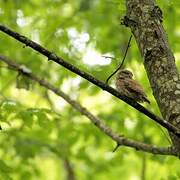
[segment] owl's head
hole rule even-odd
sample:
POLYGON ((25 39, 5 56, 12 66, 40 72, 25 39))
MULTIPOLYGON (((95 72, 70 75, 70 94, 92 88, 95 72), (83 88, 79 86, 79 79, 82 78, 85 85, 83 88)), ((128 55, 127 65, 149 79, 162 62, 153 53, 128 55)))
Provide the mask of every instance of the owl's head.
POLYGON ((132 79, 133 75, 131 71, 124 69, 122 70, 120 70, 117 75, 117 78, 120 79, 128 78, 132 79))

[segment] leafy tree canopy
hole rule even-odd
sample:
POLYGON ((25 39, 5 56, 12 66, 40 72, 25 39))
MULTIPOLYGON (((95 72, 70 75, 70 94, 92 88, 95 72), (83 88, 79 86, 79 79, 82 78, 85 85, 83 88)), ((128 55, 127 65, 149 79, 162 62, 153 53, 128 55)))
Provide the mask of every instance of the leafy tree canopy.
MULTIPOLYGON (((146 174, 147 179, 180 179, 179 160, 173 157, 148 154, 125 147, 120 147, 114 154, 112 152, 116 144, 95 127, 88 119, 75 110, 62 99, 33 81, 27 79, 0 62, 0 74, 1 78, 0 89, 0 118, 2 129, 0 139, 1 144, 0 155, 0 179, 64 179, 68 170, 64 163, 68 160, 71 165, 77 179, 94 179, 98 180, 115 179, 141 179, 142 173, 146 174)), ((121 19, 125 14, 125 2, 120 0, 27 0, 0 0, 0 21, 7 26, 37 42, 98 79, 105 81, 112 72, 117 68, 123 57, 131 32, 125 27, 120 25, 121 19), (102 56, 112 56, 114 58, 106 58, 102 56)), ((140 141, 161 146, 169 146, 168 136, 164 134, 158 125, 126 104, 74 74, 50 61, 41 55, 4 34, 0 32, 0 52, 14 61, 27 66, 35 74, 45 79, 68 94, 72 98, 79 102, 94 114, 98 116, 116 132, 140 141)), ((179 25, 180 7, 179 1, 173 0, 158 0, 158 4, 163 12, 163 24, 168 35, 170 44, 176 58, 176 63, 180 69, 179 59, 180 29, 179 25)), ((125 61, 125 67, 133 71, 135 77, 143 86, 152 104, 144 106, 159 115, 160 113, 156 104, 143 66, 143 62, 134 39, 133 39, 125 61)), ((114 78, 109 82, 114 87, 114 78)), ((166 130, 162 130, 167 134, 166 130)))

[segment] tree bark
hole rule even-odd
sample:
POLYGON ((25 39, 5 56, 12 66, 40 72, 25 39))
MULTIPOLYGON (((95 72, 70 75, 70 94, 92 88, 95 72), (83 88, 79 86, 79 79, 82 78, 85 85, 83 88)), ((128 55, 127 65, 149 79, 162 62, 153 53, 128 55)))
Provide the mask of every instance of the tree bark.
MULTIPOLYGON (((180 128, 180 80, 178 72, 175 63, 175 59, 171 50, 168 43, 167 37, 162 25, 162 12, 159 7, 155 5, 155 0, 126 0, 127 13, 123 21, 123 25, 130 27, 133 34, 135 38, 142 56, 144 59, 144 65, 152 88, 154 96, 157 102, 163 117, 172 124, 179 128, 180 128)), ((180 153, 180 138, 170 133, 171 138, 174 145, 179 155, 180 153)))

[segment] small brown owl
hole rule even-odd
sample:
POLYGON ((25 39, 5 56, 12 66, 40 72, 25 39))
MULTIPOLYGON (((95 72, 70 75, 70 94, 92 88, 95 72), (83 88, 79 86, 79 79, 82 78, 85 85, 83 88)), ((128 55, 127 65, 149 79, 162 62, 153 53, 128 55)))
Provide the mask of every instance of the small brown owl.
POLYGON ((147 96, 144 91, 140 84, 136 81, 137 80, 132 79, 133 75, 129 70, 125 70, 125 69, 123 70, 119 70, 119 71, 116 78, 116 87, 119 92, 124 95, 135 100, 136 101, 141 103, 145 102, 150 103, 150 102, 147 98, 147 96))

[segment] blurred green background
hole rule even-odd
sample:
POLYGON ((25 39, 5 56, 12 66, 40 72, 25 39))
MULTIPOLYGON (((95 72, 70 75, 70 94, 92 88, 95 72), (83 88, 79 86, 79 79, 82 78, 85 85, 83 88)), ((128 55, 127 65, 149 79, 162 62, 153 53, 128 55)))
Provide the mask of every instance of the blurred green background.
MULTIPOLYGON (((112 151, 116 144, 95 127, 88 119, 72 108, 61 98, 48 91, 34 82, 30 82, 30 90, 16 88, 17 73, 6 68, 4 63, 0 62, 0 119, 3 130, 0 134, 0 179, 27 180, 65 180, 73 180, 73 175, 76 180, 120 180, 153 180, 173 180, 180 179, 180 161, 174 157, 148 154, 125 147, 120 147, 114 154, 112 151), (72 177, 67 177, 68 172, 72 177)), ((125 14, 125 2, 121 0, 0 0, 0 22, 7 26, 37 42, 81 69, 104 81, 116 68, 123 57, 131 31, 120 24, 120 20, 125 14), (110 59, 102 57, 103 55, 115 57, 110 59)), ((137 140, 160 146, 169 146, 168 137, 164 135, 158 125, 128 105, 60 66, 52 62, 48 62, 46 58, 1 32, 0 33, 0 53, 19 63, 24 64, 31 69, 33 73, 46 79, 65 92, 72 98, 80 103, 100 118, 116 132, 137 140)), ((179 21, 180 15, 180 2, 176 0, 158 0, 158 4, 163 12, 164 19, 163 24, 167 33, 170 45, 176 59, 176 64, 180 69, 180 25, 179 21)), ((136 78, 143 86, 151 102, 151 105, 144 105, 159 116, 160 114, 152 93, 135 40, 133 38, 125 63, 126 68, 132 70, 136 78)), ((114 78, 112 78, 110 84, 114 87, 114 78)), ((166 129, 162 130, 167 134, 166 129)))

